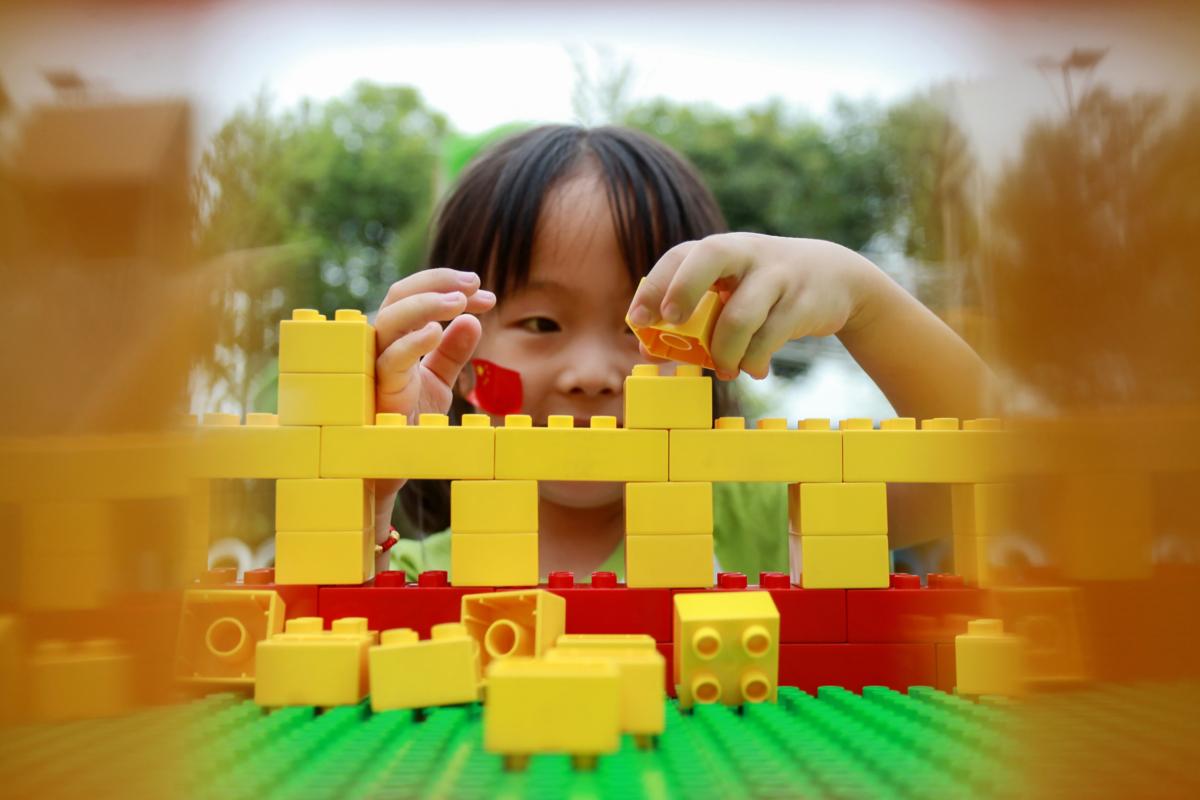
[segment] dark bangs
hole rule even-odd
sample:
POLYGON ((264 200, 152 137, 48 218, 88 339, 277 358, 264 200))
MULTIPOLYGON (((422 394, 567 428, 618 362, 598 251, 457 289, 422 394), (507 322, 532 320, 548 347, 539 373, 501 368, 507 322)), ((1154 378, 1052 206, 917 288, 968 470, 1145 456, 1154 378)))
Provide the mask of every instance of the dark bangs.
POLYGON ((479 156, 465 171, 437 214, 428 266, 468 269, 480 274, 483 285, 502 295, 526 285, 542 204, 557 183, 591 167, 604 181, 625 265, 635 286, 664 252, 676 244, 727 230, 716 202, 692 166, 670 148, 637 131, 611 126, 591 129, 556 125, 536 128, 505 139, 479 156))

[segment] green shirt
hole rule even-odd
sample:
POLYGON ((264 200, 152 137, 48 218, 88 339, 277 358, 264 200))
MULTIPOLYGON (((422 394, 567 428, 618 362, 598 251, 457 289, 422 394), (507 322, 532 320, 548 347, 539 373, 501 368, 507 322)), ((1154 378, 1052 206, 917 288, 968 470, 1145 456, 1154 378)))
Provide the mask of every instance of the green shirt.
MULTIPOLYGON (((743 572, 754 581, 760 571, 788 572, 787 509, 787 490, 785 484, 763 483, 713 483, 715 557, 722 570, 743 572)), ((448 530, 426 536, 423 540, 401 539, 391 550, 391 569, 404 571, 413 579, 423 570, 450 570, 450 534, 448 530)), ((623 540, 598 569, 616 573, 619 580, 624 580, 624 544, 623 540)))

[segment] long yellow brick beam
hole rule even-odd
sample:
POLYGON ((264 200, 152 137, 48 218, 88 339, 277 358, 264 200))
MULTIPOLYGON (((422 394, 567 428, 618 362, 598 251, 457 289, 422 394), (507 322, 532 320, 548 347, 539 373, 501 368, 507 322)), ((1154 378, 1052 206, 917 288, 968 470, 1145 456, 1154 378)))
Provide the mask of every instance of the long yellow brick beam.
POLYGON ((547 427, 533 428, 527 415, 509 415, 505 427, 496 429, 495 475, 497 479, 563 480, 572 481, 665 481, 668 477, 668 433, 664 430, 634 430, 617 428, 615 417, 592 417, 589 428, 573 428, 573 417, 550 415, 547 427))
POLYGON ((279 426, 276 414, 249 414, 245 425, 239 424, 238 416, 230 414, 208 414, 195 432, 193 468, 195 476, 205 478, 241 478, 264 479, 314 478, 319 476, 321 429, 317 427, 279 426))
POLYGON ((745 481, 790 483, 813 482, 840 482, 842 478, 842 432, 830 430, 828 421, 822 421, 824 429, 815 425, 810 428, 787 429, 785 420, 760 420, 758 429, 746 430, 742 417, 717 419, 716 428, 709 430, 671 430, 670 435, 670 481, 745 481))
POLYGON ((438 414, 422 414, 417 425, 409 425, 402 414, 377 414, 375 426, 332 426, 323 428, 320 461, 320 477, 446 479, 492 479, 494 475, 496 433, 486 415, 463 415, 462 426, 449 426, 447 416, 438 414))
POLYGON ((924 420, 919 431, 914 419, 902 418, 882 421, 880 430, 846 430, 842 431, 843 477, 846 482, 977 483, 997 482, 1009 476, 1011 467, 1002 449, 1005 435, 998 420, 968 420, 961 431, 957 419, 924 420))

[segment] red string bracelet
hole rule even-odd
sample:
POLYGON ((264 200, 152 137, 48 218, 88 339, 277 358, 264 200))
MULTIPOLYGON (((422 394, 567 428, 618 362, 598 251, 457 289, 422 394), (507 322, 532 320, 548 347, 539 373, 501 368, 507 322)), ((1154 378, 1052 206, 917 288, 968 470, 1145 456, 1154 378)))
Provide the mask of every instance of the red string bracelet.
POLYGON ((399 541, 400 537, 394 526, 391 526, 388 538, 383 544, 377 544, 375 547, 375 551, 377 555, 386 553, 399 541))

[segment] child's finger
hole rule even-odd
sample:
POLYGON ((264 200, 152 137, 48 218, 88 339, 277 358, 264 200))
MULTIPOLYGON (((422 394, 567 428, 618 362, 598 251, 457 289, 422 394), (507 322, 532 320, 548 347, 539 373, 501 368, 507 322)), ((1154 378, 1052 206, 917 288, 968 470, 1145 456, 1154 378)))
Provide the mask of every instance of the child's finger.
POLYGON ((412 369, 422 357, 434 350, 443 339, 443 331, 439 322, 433 321, 415 331, 410 332, 392 342, 379 356, 376 367, 376 379, 377 393, 381 396, 398 394, 407 389, 415 376, 412 369))
POLYGON ((740 279, 751 261, 750 249, 739 244, 739 240, 732 235, 721 235, 706 238, 689 250, 676 269, 664 294, 661 306, 662 319, 669 323, 677 324, 685 321, 695 309, 701 298, 717 281, 723 278, 740 279))
POLYGON ((393 283, 390 287, 381 306, 380 311, 405 297, 421 293, 432 292, 446 293, 456 291, 470 294, 478 289, 480 284, 479 276, 472 272, 458 270, 447 268, 433 268, 419 271, 393 283))
POLYGON ((754 378, 763 379, 769 374, 771 356, 791 340, 794 323, 793 315, 784 313, 780 306, 784 301, 778 301, 775 308, 768 316, 766 320, 752 336, 741 361, 741 369, 754 378))
POLYGON ((722 376, 736 376, 751 339, 763 325, 782 293, 777 283, 750 276, 730 297, 716 321, 711 341, 711 354, 718 371, 722 376))
POLYGON ((495 305, 497 300, 496 295, 490 291, 481 289, 471 293, 467 293, 467 302, 465 313, 472 314, 480 314, 492 309, 495 305))
POLYGON ((382 309, 376 317, 375 325, 378 351, 384 350, 400 337, 433 321, 447 321, 462 313, 468 305, 467 297, 461 292, 440 293, 428 292, 405 297, 382 309))
POLYGON ((629 309, 629 318, 636 325, 650 325, 662 319, 660 310, 665 293, 680 264, 689 252, 700 243, 693 241, 688 241, 676 245, 663 254, 641 282, 636 290, 629 309))
POLYGON ((473 354, 481 336, 481 325, 475 317, 468 315, 463 315, 456 318, 447 326, 437 347, 426 355, 422 364, 448 387, 452 387, 462 369, 473 354))

